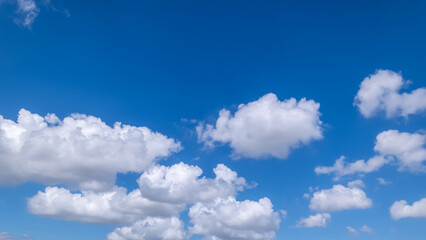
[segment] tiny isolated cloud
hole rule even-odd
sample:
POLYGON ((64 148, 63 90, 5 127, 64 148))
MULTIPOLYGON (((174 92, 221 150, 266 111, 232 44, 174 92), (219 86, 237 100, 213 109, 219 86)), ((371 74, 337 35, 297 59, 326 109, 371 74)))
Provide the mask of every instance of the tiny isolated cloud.
POLYGON ((318 213, 305 218, 301 218, 296 226, 297 227, 313 228, 314 227, 326 227, 327 223, 330 221, 331 217, 332 216, 328 213, 318 213))
POLYGON ((383 178, 379 177, 378 179, 377 177, 377 181, 378 181, 380 185, 387 185, 393 183, 389 181, 388 181, 383 178))
POLYGON ((330 189, 321 190, 314 192, 310 202, 309 208, 315 211, 320 212, 335 212, 344 210, 357 209, 364 209, 372 207, 372 200, 367 197, 364 191, 356 187, 346 187, 339 184, 334 186, 330 189))
POLYGON ((385 113, 387 118, 399 116, 406 117, 411 114, 415 114, 423 112, 426 110, 426 88, 419 88, 409 92, 400 93, 402 87, 408 85, 410 82, 403 79, 401 73, 397 73, 390 70, 377 70, 375 73, 365 78, 362 82, 359 90, 355 98, 354 105, 358 107, 358 109, 364 117, 369 118, 381 112, 385 113))
POLYGON ((17 240, 32 239, 28 234, 23 234, 22 237, 18 238, 16 236, 15 238, 13 234, 6 232, 0 232, 0 240, 17 240))
POLYGON ((360 231, 366 233, 372 233, 373 231, 373 229, 364 224, 361 228, 360 231))
POLYGON ((17 123, 0 115, 0 185, 12 185, 29 181, 33 181, 49 185, 64 184, 74 189, 89 190, 105 190, 114 186, 117 173, 141 172, 155 164, 158 160, 181 150, 180 142, 153 131, 146 127, 138 127, 116 123, 111 127, 106 124, 99 118, 81 114, 73 114, 61 120, 53 114, 49 114, 45 117, 30 112, 22 108, 19 112, 17 123))
POLYGON ((282 101, 279 100, 275 94, 269 93, 257 100, 246 104, 240 104, 237 111, 232 114, 230 110, 224 109, 221 110, 217 119, 215 125, 205 124, 201 124, 196 128, 199 142, 203 142, 207 146, 213 147, 215 143, 228 143, 232 149, 234 158, 245 157, 259 159, 267 157, 274 157, 283 159, 287 157, 291 150, 307 144, 314 140, 322 139, 322 123, 320 119, 319 103, 304 98, 298 101, 292 98, 282 101))
POLYGON ((350 233, 356 236, 359 235, 358 231, 352 227, 350 226, 346 226, 346 228, 348 231, 350 233))
MULTIPOLYGON (((376 141, 374 149, 377 154, 366 161, 364 160, 358 160, 351 163, 347 163, 344 156, 338 158, 332 167, 320 166, 315 168, 315 172, 318 174, 334 174, 334 180, 339 180, 342 176, 357 174, 364 174, 379 170, 381 168, 385 165, 394 162, 399 166, 399 170, 405 170, 415 172, 426 171, 426 167, 424 165, 424 161, 426 161, 426 134, 422 133, 416 133, 400 132, 397 130, 388 130, 380 133, 376 136, 376 141)), ((380 181, 379 182, 384 184, 387 182, 380 181)))
POLYGON ((421 200, 415 202, 411 205, 409 205, 407 201, 403 200, 398 201, 394 202, 392 206, 390 208, 390 213, 393 219, 398 220, 404 218, 426 218, 426 198, 422 198, 421 200))

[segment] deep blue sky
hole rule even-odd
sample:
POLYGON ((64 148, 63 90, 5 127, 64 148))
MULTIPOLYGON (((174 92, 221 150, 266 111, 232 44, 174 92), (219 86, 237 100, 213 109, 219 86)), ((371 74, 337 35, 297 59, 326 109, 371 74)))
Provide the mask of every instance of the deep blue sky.
MULTIPOLYGON (((374 229, 374 234, 360 234, 359 239, 423 239, 426 233, 424 219, 411 218, 397 221, 390 219, 389 208, 394 201, 404 199, 411 203, 425 196, 426 175, 396 171, 396 167, 387 166, 362 178, 366 185, 365 192, 373 201, 373 207, 366 210, 353 210, 334 213, 327 228, 293 228, 297 220, 314 213, 308 208, 309 201, 303 198, 309 187, 331 188, 335 182, 327 175, 315 175, 314 168, 319 165, 332 165, 339 156, 344 155, 351 161, 372 157, 375 137, 378 133, 390 129, 412 132, 425 128, 424 114, 411 116, 407 119, 377 117, 365 120, 352 103, 362 80, 377 69, 387 69, 402 73, 404 78, 412 81, 409 90, 426 86, 426 2, 421 1, 161 1, 87 1, 52 0, 51 4, 61 10, 68 9, 70 17, 43 6, 30 29, 15 24, 16 4, 0 3, 0 114, 5 118, 16 120, 19 109, 24 108, 43 116, 48 113, 55 113, 61 118, 76 112, 97 116, 110 125, 117 121, 136 126, 145 126, 181 141, 185 149, 160 163, 168 165, 181 161, 200 166, 207 176, 212 176, 212 168, 218 163, 224 163, 250 182, 258 182, 258 187, 241 192, 237 198, 256 200, 265 196, 271 199, 275 209, 285 209, 289 212, 277 232, 277 239, 346 239, 351 237, 345 226, 359 227, 366 224, 374 229), (182 118, 214 123, 220 109, 225 108, 235 110, 238 104, 254 101, 268 92, 274 92, 280 100, 305 97, 320 103, 321 120, 324 124, 324 138, 292 151, 287 159, 281 160, 273 158, 261 161, 250 159, 232 160, 229 156, 231 151, 227 145, 206 151, 197 142, 195 124, 183 123, 182 118), (388 179, 394 183, 386 186, 378 185, 376 177, 388 179)), ((62 239, 102 239, 115 228, 110 225, 95 225, 48 219, 28 213, 25 200, 46 187, 32 182, 14 187, 0 187, 0 232, 10 232, 17 236, 27 233, 37 239, 49 240, 62 239)), ((118 178, 118 185, 135 188, 137 175, 130 174, 118 178)))

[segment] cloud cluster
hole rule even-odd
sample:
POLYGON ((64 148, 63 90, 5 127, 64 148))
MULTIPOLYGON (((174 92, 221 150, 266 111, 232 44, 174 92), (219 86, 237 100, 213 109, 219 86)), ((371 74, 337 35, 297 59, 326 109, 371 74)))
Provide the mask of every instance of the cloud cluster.
POLYGON ((28 199, 28 209, 34 214, 60 219, 93 223, 132 224, 127 227, 120 227, 108 235, 108 240, 153 239, 181 239, 194 234, 201 234, 207 239, 242 239, 273 239, 280 222, 279 214, 273 210, 273 206, 268 198, 263 198, 258 201, 238 201, 235 197, 238 191, 243 190, 246 185, 246 181, 224 165, 219 163, 213 170, 216 176, 212 178, 201 177, 202 171, 199 167, 180 163, 168 167, 156 165, 144 172, 138 180, 139 188, 127 193, 126 188, 118 187, 108 192, 83 191, 79 193, 72 193, 67 189, 55 187, 47 187, 44 192, 39 192, 33 197, 28 199), (182 221, 178 219, 180 213, 189 206, 189 219, 193 225, 188 233, 184 228, 182 221))
POLYGON ((205 125, 201 124, 197 127, 199 141, 208 146, 213 146, 215 142, 224 143, 229 143, 233 151, 234 157, 239 157, 260 158, 267 157, 286 158, 291 150, 305 144, 322 138, 322 132, 319 108, 319 104, 312 100, 301 99, 300 102, 293 98, 282 101, 279 100, 275 94, 269 93, 257 100, 246 104, 242 104, 238 106, 238 110, 233 114, 228 110, 224 109, 220 111, 219 116, 214 126, 209 124, 205 125))
POLYGON ((390 211, 391 215, 393 219, 398 220, 404 218, 426 218, 426 198, 422 198, 421 200, 415 202, 411 205, 408 204, 406 200, 397 201, 391 206, 390 211))
POLYGON ((345 210, 370 208, 372 205, 372 200, 367 197, 364 191, 359 188, 364 187, 364 183, 360 180, 356 180, 348 183, 348 187, 339 184, 333 186, 331 189, 317 190, 312 195, 308 194, 304 195, 311 198, 310 201, 309 208, 314 211, 319 212, 306 218, 301 218, 298 222, 297 226, 310 228, 313 227, 325 227, 331 218, 330 212, 336 212, 345 210))
POLYGON ((117 173, 142 172, 154 164, 158 160, 180 150, 180 143, 159 133, 154 132, 146 127, 137 127, 115 123, 113 127, 106 125, 100 118, 79 114, 73 114, 61 120, 51 113, 44 117, 22 109, 19 113, 17 122, 0 117, 0 184, 16 184, 28 181, 34 181, 49 185, 58 184, 64 184, 74 189, 93 190, 105 190, 114 186, 117 173))
POLYGON ((354 105, 356 105, 363 116, 367 118, 371 117, 380 112, 384 112, 387 118, 398 116, 407 117, 408 115, 423 112, 426 108, 426 88, 420 88, 408 93, 400 93, 400 91, 404 85, 408 85, 410 81, 404 81, 401 74, 388 70, 378 70, 373 74, 365 78, 362 82, 359 90, 355 98, 354 105))
POLYGON ((399 166, 399 170, 418 171, 425 171, 426 169, 423 163, 426 161, 426 135, 422 133, 414 133, 400 132, 396 130, 390 130, 379 133, 376 137, 376 143, 374 149, 378 154, 367 161, 359 160, 352 163, 346 163, 343 156, 337 159, 333 166, 329 167, 321 166, 315 168, 315 172, 318 174, 335 174, 335 180, 339 179, 343 176, 357 174, 363 174, 379 170, 382 167, 386 164, 393 162, 397 163, 399 166))

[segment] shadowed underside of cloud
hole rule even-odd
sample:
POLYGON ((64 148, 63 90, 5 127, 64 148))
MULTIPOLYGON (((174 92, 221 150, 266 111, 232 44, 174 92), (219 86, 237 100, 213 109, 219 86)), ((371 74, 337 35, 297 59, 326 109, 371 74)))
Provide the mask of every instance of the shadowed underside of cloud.
POLYGON ((322 139, 322 132, 319 108, 319 104, 312 100, 301 99, 300 102, 293 98, 282 101, 279 100, 275 94, 269 93, 257 100, 246 104, 242 104, 238 106, 238 110, 233 114, 228 110, 224 109, 220 111, 219 116, 214 126, 209 124, 200 124, 197 128, 199 141, 204 143, 208 147, 213 147, 215 143, 229 143, 233 151, 233 157, 263 158, 267 157, 286 158, 291 150, 307 144, 314 140, 322 139))

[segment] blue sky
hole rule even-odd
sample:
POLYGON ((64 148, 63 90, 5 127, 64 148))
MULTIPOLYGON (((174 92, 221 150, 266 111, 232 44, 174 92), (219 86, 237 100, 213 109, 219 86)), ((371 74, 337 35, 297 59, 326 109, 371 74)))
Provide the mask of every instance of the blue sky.
POLYGON ((134 1, 0 0, 0 229, 0 239, 36 239, 155 239, 149 233, 163 239, 345 239, 423 239, 426 233, 426 177, 423 163, 426 159, 425 132, 426 74, 424 70, 426 59, 426 4, 422 1, 292 1, 134 1), (116 200, 106 199, 105 193, 118 192, 117 188, 140 191, 143 199, 159 205, 157 214, 156 207, 119 202, 129 196, 117 194, 116 200), (195 183, 184 180, 173 184, 148 174, 175 169, 181 175, 195 173, 195 183), (246 180, 220 180, 212 170, 223 163, 228 177, 233 171, 246 180), (133 214, 107 209, 87 210, 89 205, 102 206, 96 201, 119 206, 133 214), (272 206, 263 205, 259 213, 240 219, 238 213, 251 213, 265 196, 272 206), (218 206, 226 206, 235 211, 232 225, 220 213, 218 206), (344 168, 331 168, 341 156, 346 156, 344 168), (122 230, 130 226, 136 237, 126 237, 122 230), (47 187, 51 187, 60 198, 49 199, 47 187), (172 229, 172 238, 158 235, 165 229, 172 229), (112 129, 115 122, 133 126, 130 130, 123 126, 112 129), (197 205, 214 212, 206 217, 197 205), (148 227, 140 230, 136 222, 144 222, 148 227), (209 221, 224 224, 216 229, 209 221), (203 234, 194 230, 194 225, 203 228, 203 234), (56 114, 57 118, 44 118, 48 113, 56 114), (196 165, 206 179, 198 177, 196 165), (79 193, 82 201, 72 202, 79 193), (161 203, 178 210, 169 211, 161 203), (224 109, 230 116, 219 114, 224 109), (399 209, 401 199, 407 201, 399 209), (255 220, 268 222, 265 226, 255 220), (18 123, 18 113, 23 119, 18 123))

